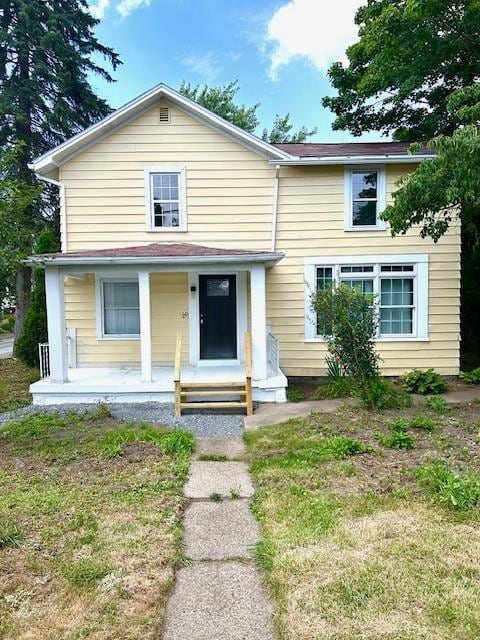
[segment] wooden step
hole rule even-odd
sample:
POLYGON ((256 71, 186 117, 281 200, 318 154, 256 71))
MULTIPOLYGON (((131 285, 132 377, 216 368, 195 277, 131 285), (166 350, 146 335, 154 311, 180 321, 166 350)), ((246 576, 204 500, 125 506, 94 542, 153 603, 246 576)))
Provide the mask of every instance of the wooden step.
POLYGON ((216 388, 220 389, 222 388, 237 387, 241 387, 245 388, 245 381, 233 382, 212 382, 202 383, 196 382, 192 383, 180 382, 181 389, 200 388, 216 388))
POLYGON ((247 402, 229 401, 231 402, 184 402, 180 403, 180 409, 204 409, 237 408, 247 408, 247 402))
POLYGON ((213 389, 206 391, 194 391, 181 391, 181 396, 231 396, 246 395, 246 390, 238 390, 234 389, 228 390, 217 390, 213 389))

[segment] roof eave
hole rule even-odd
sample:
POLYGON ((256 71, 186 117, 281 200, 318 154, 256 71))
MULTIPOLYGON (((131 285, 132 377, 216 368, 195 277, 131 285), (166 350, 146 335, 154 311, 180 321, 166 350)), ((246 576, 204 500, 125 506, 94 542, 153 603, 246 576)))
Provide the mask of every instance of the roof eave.
POLYGON ((164 256, 160 257, 144 256, 124 256, 94 257, 68 256, 68 255, 52 257, 37 255, 30 256, 24 261, 28 265, 43 268, 50 266, 84 266, 107 265, 169 265, 173 264, 178 265, 212 264, 221 263, 275 263, 282 259, 285 254, 281 252, 274 252, 270 253, 218 255, 198 256, 164 256))
POLYGON ((432 154, 417 154, 413 155, 407 154, 400 155, 352 156, 338 156, 308 157, 292 157, 291 159, 271 160, 268 164, 283 166, 327 165, 338 164, 383 164, 418 163, 435 158, 436 156, 432 154))

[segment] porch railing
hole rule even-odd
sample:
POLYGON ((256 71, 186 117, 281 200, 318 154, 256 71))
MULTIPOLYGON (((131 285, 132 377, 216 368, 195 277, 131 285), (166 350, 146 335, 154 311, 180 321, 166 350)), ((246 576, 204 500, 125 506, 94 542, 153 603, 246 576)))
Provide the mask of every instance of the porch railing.
POLYGON ((44 379, 50 377, 50 367, 49 344, 47 343, 38 343, 39 353, 40 379, 44 379))
POLYGON ((267 368, 268 376, 277 376, 279 369, 279 345, 278 338, 267 328, 267 368))

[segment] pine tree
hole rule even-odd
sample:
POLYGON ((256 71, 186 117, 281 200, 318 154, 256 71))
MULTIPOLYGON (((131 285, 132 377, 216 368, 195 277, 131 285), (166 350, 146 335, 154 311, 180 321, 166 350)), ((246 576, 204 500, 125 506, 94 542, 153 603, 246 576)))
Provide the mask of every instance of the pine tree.
MULTIPOLYGON (((109 110, 107 103, 96 95, 89 83, 89 74, 96 74, 109 81, 113 81, 110 73, 92 58, 101 56, 114 70, 121 63, 116 53, 98 41, 93 30, 98 21, 89 13, 87 0, 0 0, 0 153, 3 159, 1 179, 17 182, 18 189, 22 194, 38 183, 28 166, 32 159, 108 114, 109 110)), ((21 228, 14 251, 18 259, 15 281, 0 272, 0 282, 16 289, 16 339, 21 335, 31 287, 31 272, 19 260, 32 251, 34 239, 45 225, 58 228, 58 196, 54 187, 50 188, 43 185, 42 197, 34 200, 22 210, 21 228)), ((8 228, 0 228, 0 236, 9 234, 8 228)), ((9 225, 9 220, 0 218, 0 225, 9 225)), ((0 299, 6 294, 4 289, 0 294, 0 299)))

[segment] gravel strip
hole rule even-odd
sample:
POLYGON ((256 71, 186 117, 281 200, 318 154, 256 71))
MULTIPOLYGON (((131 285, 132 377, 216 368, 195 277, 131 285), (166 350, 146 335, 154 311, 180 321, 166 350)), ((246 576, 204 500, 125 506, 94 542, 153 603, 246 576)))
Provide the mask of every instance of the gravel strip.
MULTIPOLYGON (((198 437, 238 437, 243 435, 244 416, 236 414, 212 414, 204 413, 188 414, 178 417, 174 417, 174 406, 170 404, 147 402, 149 403, 113 404, 109 405, 112 416, 120 420, 140 422, 158 423, 170 427, 177 427, 186 429, 198 437)), ((89 404, 29 405, 14 411, 0 414, 0 425, 22 416, 43 413, 64 413, 73 412, 82 413, 97 408, 98 404, 89 404)))

